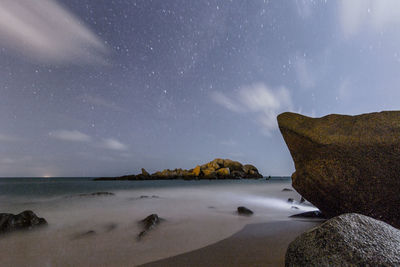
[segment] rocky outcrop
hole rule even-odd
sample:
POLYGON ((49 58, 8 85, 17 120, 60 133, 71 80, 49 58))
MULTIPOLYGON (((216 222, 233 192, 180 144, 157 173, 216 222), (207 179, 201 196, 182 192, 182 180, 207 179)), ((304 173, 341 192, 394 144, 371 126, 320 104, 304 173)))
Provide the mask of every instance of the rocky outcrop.
POLYGON ((400 266, 400 230, 397 229, 385 223, 363 215, 354 214, 344 214, 337 217, 333 218, 317 227, 297 237, 289 246, 286 253, 285 262, 285 266, 290 267, 299 266, 303 267, 312 266, 400 266))
POLYGON ((255 179, 263 177, 258 171, 255 166, 248 164, 244 165, 239 162, 228 159, 219 159, 217 158, 210 162, 200 166, 198 165, 194 168, 189 170, 181 169, 175 169, 173 170, 167 169, 150 174, 146 170, 142 169, 142 173, 137 175, 131 175, 119 177, 113 177, 97 178, 94 180, 158 180, 181 179, 189 180, 194 179, 255 179))
POLYGON ((322 213, 329 217, 351 212, 361 213, 389 223, 396 227, 400 227, 400 214, 397 209, 400 205, 400 178, 400 111, 389 111, 385 112, 365 114, 356 116, 330 115, 320 118, 311 118, 293 113, 284 113, 278 116, 279 127, 294 161, 296 170, 292 177, 292 185, 302 196, 321 210, 322 213))
POLYGON ((16 215, 8 213, 0 213, 0 234, 11 232, 19 230, 27 230, 41 226, 47 225, 47 221, 43 218, 39 218, 33 211, 27 210, 16 215))

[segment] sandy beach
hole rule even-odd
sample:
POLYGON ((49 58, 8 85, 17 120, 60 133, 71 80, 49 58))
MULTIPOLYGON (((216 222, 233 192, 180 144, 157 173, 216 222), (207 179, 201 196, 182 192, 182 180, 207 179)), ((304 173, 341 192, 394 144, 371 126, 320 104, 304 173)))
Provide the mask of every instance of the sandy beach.
POLYGON ((286 250, 289 243, 302 233, 318 225, 321 222, 313 221, 291 220, 293 221, 280 221, 265 223, 247 225, 241 230, 228 238, 206 247, 176 256, 142 265, 140 267, 189 266, 277 266, 284 266, 284 259, 286 250))

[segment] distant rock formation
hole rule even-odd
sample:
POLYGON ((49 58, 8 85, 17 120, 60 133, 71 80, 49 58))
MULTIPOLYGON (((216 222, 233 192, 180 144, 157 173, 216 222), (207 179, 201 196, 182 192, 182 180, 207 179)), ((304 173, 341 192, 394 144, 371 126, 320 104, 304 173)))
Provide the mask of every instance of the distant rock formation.
POLYGON ((97 181, 102 180, 158 180, 181 179, 189 180, 196 179, 255 179, 263 177, 258 171, 255 166, 248 164, 244 165, 239 162, 228 159, 221 159, 217 158, 210 162, 200 166, 198 165, 194 168, 189 170, 181 169, 175 169, 173 170, 167 169, 150 174, 146 170, 142 168, 142 173, 137 175, 130 175, 118 177, 112 177, 96 178, 97 181))
POLYGON ((0 234, 5 233, 11 232, 19 230, 27 230, 40 226, 48 225, 44 218, 39 218, 33 211, 27 210, 16 215, 8 213, 0 213, 0 234))
POLYGON ((400 266, 400 230, 397 229, 385 223, 366 216, 352 213, 353 214, 344 214, 331 219, 317 227, 312 229, 296 238, 289 246, 286 253, 285 262, 285 267, 332 266, 400 266))
POLYGON ((400 111, 385 111, 385 112, 365 114, 356 116, 330 115, 320 118, 311 118, 293 113, 283 113, 278 116, 279 128, 289 149, 295 164, 296 171, 292 176, 292 185, 302 196, 321 210, 328 218, 350 212, 360 213, 386 222, 400 228, 400 193, 400 111))

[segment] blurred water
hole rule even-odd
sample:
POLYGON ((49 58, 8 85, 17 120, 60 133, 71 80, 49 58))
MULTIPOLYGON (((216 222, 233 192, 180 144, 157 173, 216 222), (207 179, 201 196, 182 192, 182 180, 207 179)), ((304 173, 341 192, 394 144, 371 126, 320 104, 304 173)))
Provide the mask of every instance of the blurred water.
POLYGON ((299 201, 301 196, 294 192, 282 192, 282 188, 291 188, 290 179, 262 180, 254 180, 184 181, 180 180, 166 181, 93 181, 89 178, 53 178, 49 179, 33 178, 25 179, 0 179, 0 212, 18 213, 29 208, 49 222, 49 227, 36 231, 13 234, 0 238, 0 256, 2 264, 16 266, 57 266, 134 265, 178 254, 211 244, 229 236, 238 231, 247 224, 273 221, 288 220, 290 215, 312 209, 308 206, 296 205, 287 202, 288 197, 299 201), (135 239, 141 229, 137 222, 153 212, 166 220, 140 242, 135 239), (246 206, 255 212, 251 217, 238 216, 235 209, 239 206, 246 206), (83 197, 78 194, 104 191, 113 192, 115 196, 83 197), (95 235, 76 240, 75 236, 88 231, 96 231, 95 235), (107 231, 110 225, 116 225, 115 230, 107 231))

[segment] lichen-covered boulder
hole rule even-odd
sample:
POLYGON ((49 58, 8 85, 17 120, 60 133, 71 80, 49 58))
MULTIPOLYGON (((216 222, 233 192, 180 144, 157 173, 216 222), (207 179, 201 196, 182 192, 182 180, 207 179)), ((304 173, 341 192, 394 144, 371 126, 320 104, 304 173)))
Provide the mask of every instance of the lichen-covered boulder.
POLYGON ((285 267, 330 266, 400 266, 400 230, 397 229, 385 223, 363 215, 352 213, 348 213, 335 217, 315 228, 301 235, 291 242, 287 250, 285 258, 285 267))
POLYGON ((320 209, 327 217, 331 217, 350 212, 360 213, 389 223, 396 227, 400 227, 400 214, 398 210, 400 203, 400 111, 386 111, 355 116, 337 115, 330 115, 320 118, 311 118, 293 113, 283 113, 278 116, 278 122, 280 130, 289 149, 295 164, 296 171, 292 176, 292 185, 302 196, 320 209))

